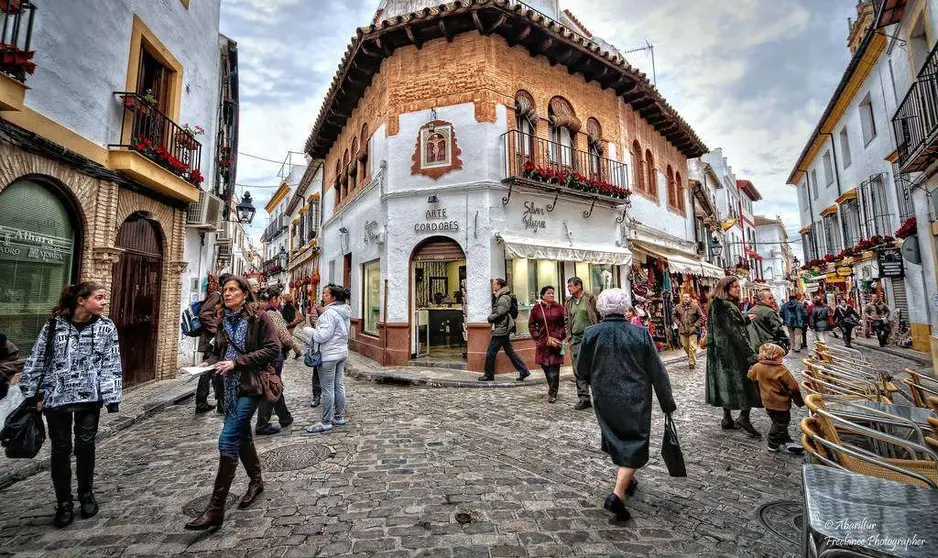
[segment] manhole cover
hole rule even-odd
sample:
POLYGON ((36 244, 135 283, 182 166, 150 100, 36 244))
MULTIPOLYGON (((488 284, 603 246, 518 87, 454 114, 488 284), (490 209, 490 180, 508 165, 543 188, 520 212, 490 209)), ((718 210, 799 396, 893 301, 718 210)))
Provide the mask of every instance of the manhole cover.
POLYGON ((300 443, 267 450, 261 457, 263 462, 263 470, 271 472, 281 472, 301 470, 312 466, 333 455, 334 451, 327 446, 316 443, 300 443))
POLYGON ((803 506, 801 502, 789 501, 778 501, 768 503, 759 508, 758 514, 760 522, 770 531, 783 540, 795 544, 800 544, 803 515, 803 506))
MULTIPOLYGON (((197 517, 205 511, 211 498, 211 494, 207 494, 185 503, 182 509, 184 514, 189 517, 197 517)), ((226 500, 225 509, 229 509, 238 500, 239 496, 231 493, 230 492, 226 500)))

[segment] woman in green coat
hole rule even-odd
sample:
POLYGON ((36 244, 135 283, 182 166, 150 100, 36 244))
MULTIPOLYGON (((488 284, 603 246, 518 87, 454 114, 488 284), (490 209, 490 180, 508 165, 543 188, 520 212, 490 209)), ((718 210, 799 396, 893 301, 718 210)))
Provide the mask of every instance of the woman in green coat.
POLYGON ((748 327, 750 319, 739 311, 741 287, 736 277, 726 277, 720 281, 715 289, 711 303, 708 324, 706 394, 708 404, 723 408, 724 414, 721 424, 723 429, 743 429, 754 437, 762 437, 750 422, 750 408, 762 408, 762 403, 758 385, 747 378, 749 367, 758 362, 758 355, 750 343, 748 327), (730 410, 740 410, 739 417, 734 421, 730 410))

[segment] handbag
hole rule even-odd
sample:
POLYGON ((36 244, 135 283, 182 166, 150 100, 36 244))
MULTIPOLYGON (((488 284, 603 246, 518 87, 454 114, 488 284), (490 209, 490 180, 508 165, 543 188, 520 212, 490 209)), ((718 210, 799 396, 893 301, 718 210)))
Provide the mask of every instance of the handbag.
POLYGON ((665 420, 665 429, 662 443, 661 452, 662 457, 668 469, 670 476, 675 477, 687 477, 686 468, 676 429, 671 414, 667 414, 665 420))
POLYGON ((304 356, 304 364, 308 367, 314 368, 322 365, 322 355, 317 344, 316 347, 317 347, 315 351, 313 349, 313 344, 307 350, 304 356))
POLYGON ((544 318, 544 327, 546 331, 547 335, 546 343, 548 347, 556 349, 558 348, 563 349, 563 343, 561 340, 551 337, 548 325, 548 321, 546 317, 546 312, 542 304, 539 304, 539 308, 541 309, 543 320, 544 318))
MULTIPOLYGON (((283 393, 283 386, 282 379, 268 369, 259 371, 257 374, 249 373, 249 381, 250 385, 262 394, 269 403, 275 403, 279 400, 283 393)), ((238 354, 245 355, 245 350, 237 345, 230 337, 227 332, 223 330, 223 334, 228 342, 238 354)))
POLYGON ((45 360, 42 372, 39 377, 35 397, 26 398, 7 416, 0 434, 0 445, 4 446, 5 454, 8 458, 22 458, 31 459, 38 454, 46 438, 46 432, 41 412, 37 407, 37 402, 42 400, 42 388, 45 374, 52 365, 53 342, 55 334, 55 316, 49 320, 44 356, 45 360))

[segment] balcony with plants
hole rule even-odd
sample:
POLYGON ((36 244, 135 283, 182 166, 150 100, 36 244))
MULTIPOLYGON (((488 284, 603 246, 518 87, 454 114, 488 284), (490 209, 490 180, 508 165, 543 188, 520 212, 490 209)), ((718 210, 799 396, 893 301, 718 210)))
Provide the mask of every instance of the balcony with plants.
MULTIPOLYGON (((506 156, 503 182, 512 186, 520 185, 548 191, 555 194, 554 205, 561 194, 598 201, 608 202, 614 205, 629 204, 631 194, 628 181, 629 174, 627 164, 567 145, 519 131, 513 130, 502 135, 506 156)), ((510 200, 511 190, 502 202, 507 205, 510 200)))
POLYGON ((145 93, 125 92, 115 93, 121 101, 123 111, 120 142, 109 146, 110 151, 109 162, 113 168, 165 195, 189 202, 197 202, 201 185, 204 181, 200 166, 201 162, 202 146, 197 137, 205 133, 200 126, 179 125, 160 110, 150 91, 145 93))
POLYGON ((3 21, 0 30, 0 111, 22 111, 27 88, 25 84, 27 76, 35 72, 36 66, 34 59, 35 51, 31 50, 31 44, 36 6, 28 0, 0 0, 0 17, 3 21))
POLYGON ((897 165, 900 172, 906 174, 926 170, 938 156, 938 53, 938 44, 927 58, 910 89, 900 104, 892 120, 897 146, 897 165))

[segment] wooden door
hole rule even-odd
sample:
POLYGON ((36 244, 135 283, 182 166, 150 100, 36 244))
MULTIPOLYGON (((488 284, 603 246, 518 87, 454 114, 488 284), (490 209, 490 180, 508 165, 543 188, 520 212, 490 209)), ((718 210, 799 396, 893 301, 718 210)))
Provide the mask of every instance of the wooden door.
POLYGON ((113 272, 113 289, 110 316, 117 326, 125 386, 130 386, 156 379, 156 353, 162 268, 162 251, 158 226, 153 220, 140 216, 132 216, 123 223, 118 234, 117 245, 124 250, 113 272))
POLYGON ((351 287, 352 261, 352 254, 346 254, 344 257, 343 282, 342 286, 348 289, 352 288, 351 287))

